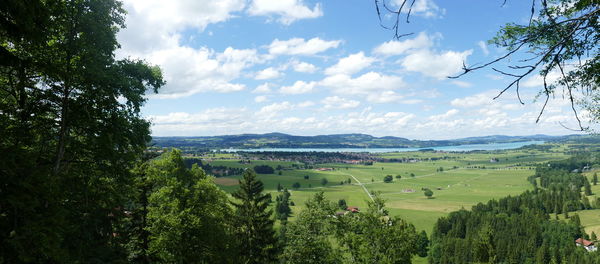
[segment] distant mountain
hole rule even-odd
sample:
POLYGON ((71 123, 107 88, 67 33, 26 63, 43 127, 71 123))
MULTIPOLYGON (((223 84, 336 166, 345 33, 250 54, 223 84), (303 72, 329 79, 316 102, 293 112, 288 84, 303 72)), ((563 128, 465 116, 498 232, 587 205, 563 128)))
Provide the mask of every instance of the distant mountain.
POLYGON ((471 137, 449 140, 411 140, 406 138, 389 136, 381 137, 376 137, 365 134, 342 134, 307 136, 297 136, 280 133, 269 133, 265 134, 249 134, 195 137, 153 137, 153 145, 160 147, 174 147, 186 149, 191 148, 208 148, 212 149, 219 148, 331 148, 421 148, 470 144, 478 144, 501 143, 517 142, 538 140, 541 141, 551 141, 572 140, 582 136, 577 135, 561 136, 534 135, 528 136, 512 136, 496 135, 480 137, 471 137))

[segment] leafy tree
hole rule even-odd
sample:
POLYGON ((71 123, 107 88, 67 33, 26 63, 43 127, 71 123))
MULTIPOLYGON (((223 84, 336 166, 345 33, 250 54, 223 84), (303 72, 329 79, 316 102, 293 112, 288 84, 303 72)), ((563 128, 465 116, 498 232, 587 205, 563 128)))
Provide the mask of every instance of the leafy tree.
POLYGON ((343 263, 341 252, 333 246, 330 237, 335 231, 335 227, 331 222, 333 218, 331 217, 335 212, 337 206, 325 199, 323 192, 318 192, 306 202, 306 207, 298 216, 298 218, 287 226, 287 244, 284 249, 281 258, 284 263, 343 263))
POLYGON ((400 179, 401 179, 402 176, 399 174, 398 173, 395 177, 395 178, 400 179))
POLYGON ((304 179, 307 180, 309 179, 309 175, 304 175, 304 179))
POLYGON ((433 196, 433 192, 432 190, 427 188, 427 189, 424 190, 424 195, 429 199, 433 196))
POLYGON ((0 5, 2 19, 0 26, 0 151, 5 154, 0 161, 2 172, 0 179, 0 231, 0 262, 11 263, 35 262, 40 263, 67 263, 112 262, 125 261, 127 254, 123 247, 125 228, 127 203, 135 192, 132 170, 141 157, 149 139, 149 124, 139 115, 148 91, 157 91, 164 83, 160 70, 141 61, 127 59, 116 60, 114 54, 119 45, 115 35, 123 25, 125 12, 118 1, 27 1, 5 0, 0 5))
POLYGON ((326 185, 328 184, 328 180, 326 178, 322 178, 321 181, 321 185, 325 186, 326 185))
POLYGON ((596 172, 595 174, 594 172, 592 180, 593 184, 593 185, 597 185, 598 181, 598 177, 596 172))
POLYGON ((586 196, 592 195, 591 185, 590 184, 587 178, 585 176, 584 178, 584 191, 585 195, 588 195, 586 196))
POLYGON ((414 173, 410 173, 410 176, 414 178, 415 176, 415 174, 414 173))
POLYGON ((368 207, 366 211, 356 214, 350 214, 343 217, 337 218, 338 223, 337 238, 346 253, 350 255, 353 263, 411 263, 411 258, 417 251, 417 235, 414 226, 397 217, 389 217, 385 209, 384 202, 381 198, 376 195, 373 202, 368 202, 368 207))
POLYGON ((256 165, 258 166, 254 166, 254 170, 256 173, 265 174, 274 174, 275 171, 274 168, 268 165, 256 165))
POLYGON ((231 195, 237 200, 231 204, 235 207, 234 221, 236 226, 236 234, 240 244, 240 263, 274 263, 277 258, 277 240, 273 226, 274 221, 271 217, 273 213, 268 207, 271 200, 270 194, 263 194, 264 187, 262 182, 257 179, 254 171, 248 169, 244 172, 242 180, 239 181, 239 189, 231 195))
POLYGON ((281 192, 283 188, 281 184, 279 182, 277 185, 277 191, 280 192, 281 192))
POLYGON ((426 257, 427 255, 429 244, 429 240, 427 234, 423 229, 419 234, 418 234, 416 243, 417 251, 417 255, 421 257, 426 257))
MULTIPOLYGON (((295 182, 292 186, 292 188, 297 189, 301 187, 301 184, 299 182, 295 182)), ((310 183, 309 186, 310 188, 310 183)))
POLYGON ((216 186, 211 178, 207 176, 196 164, 190 170, 186 169, 181 157, 181 151, 173 150, 164 154, 161 159, 153 161, 148 169, 148 176, 153 186, 153 190, 149 197, 148 210, 148 230, 150 234, 149 252, 155 260, 160 262, 177 263, 204 262, 208 263, 225 262, 233 262, 232 257, 236 255, 236 245, 232 230, 232 223, 228 220, 232 219, 233 213, 228 204, 228 199, 225 193, 216 186))
POLYGON ((345 199, 339 199, 338 202, 338 208, 342 210, 346 210, 348 208, 347 203, 345 199))
POLYGON ((386 183, 391 183, 393 181, 393 177, 392 175, 388 175, 384 177, 383 181, 386 183))

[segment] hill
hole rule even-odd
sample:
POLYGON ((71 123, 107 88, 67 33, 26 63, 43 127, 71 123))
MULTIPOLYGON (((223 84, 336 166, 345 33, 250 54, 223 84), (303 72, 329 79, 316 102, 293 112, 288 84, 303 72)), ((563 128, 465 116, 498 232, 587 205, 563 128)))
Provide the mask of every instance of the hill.
POLYGON ((423 148, 441 146, 448 146, 470 144, 478 144, 501 143, 529 141, 533 140, 550 141, 562 141, 580 136, 552 136, 542 135, 520 136, 508 136, 498 135, 479 137, 472 137, 448 140, 411 140, 406 138, 393 136, 377 137, 365 134, 341 134, 309 136, 298 136, 280 133, 268 133, 266 134, 250 134, 192 137, 153 137, 153 145, 160 147, 175 147, 184 149, 189 148, 207 148, 211 149, 218 148, 330 148, 423 148))

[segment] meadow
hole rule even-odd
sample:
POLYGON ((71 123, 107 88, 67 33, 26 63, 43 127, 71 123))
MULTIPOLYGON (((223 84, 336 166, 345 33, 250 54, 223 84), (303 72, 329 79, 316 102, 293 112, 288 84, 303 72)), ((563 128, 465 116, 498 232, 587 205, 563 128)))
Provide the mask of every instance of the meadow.
MULTIPOLYGON (((211 165, 234 167, 252 167, 257 165, 282 166, 281 175, 277 171, 273 174, 259 174, 259 179, 263 181, 266 191, 274 197, 278 195, 277 185, 290 189, 293 213, 297 213, 303 210, 305 201, 319 191, 323 191, 326 197, 334 203, 343 198, 349 206, 366 207, 371 198, 367 192, 376 193, 386 200, 386 208, 391 216, 399 216, 411 223, 419 230, 424 230, 430 234, 437 219, 462 208, 469 209, 477 203, 518 194, 533 187, 526 179, 535 173, 535 166, 548 161, 566 159, 566 145, 551 145, 550 149, 543 150, 529 149, 460 153, 423 151, 377 154, 382 158, 407 160, 410 162, 376 162, 371 165, 363 165, 334 163, 316 164, 313 169, 292 169, 294 162, 280 161, 250 160, 250 163, 241 163, 239 157, 234 154, 217 154, 206 158, 211 165), (429 188, 434 192, 433 196, 430 200, 424 195, 423 188, 429 188), (392 175, 393 181, 389 184, 382 180, 387 175, 392 175), (314 168, 332 168, 332 171, 319 171, 314 168), (328 179, 328 184, 321 185, 322 178, 328 179), (292 188, 293 183, 300 183, 300 188, 292 188)), ((600 210, 580 211, 580 216, 588 232, 594 230, 600 234, 600 210)), ((218 185, 228 193, 237 190, 237 181, 241 175, 215 178, 218 185)), ((412 263, 426 263, 426 258, 415 257, 412 263)), ((593 187, 595 192, 600 192, 600 185, 593 187)), ((302 163, 295 163, 301 167, 302 163)), ((290 221, 294 221, 293 214, 290 221)))

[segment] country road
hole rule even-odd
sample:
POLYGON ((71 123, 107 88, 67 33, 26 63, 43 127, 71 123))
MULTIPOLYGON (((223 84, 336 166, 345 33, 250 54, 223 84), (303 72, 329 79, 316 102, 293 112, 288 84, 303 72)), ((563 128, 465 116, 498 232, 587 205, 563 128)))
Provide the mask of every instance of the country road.
POLYGON ((361 186, 371 200, 374 202, 374 199, 371 194, 364 185, 364 184, 359 181, 356 177, 351 174, 347 173, 344 173, 344 174, 349 176, 353 178, 358 184, 360 186, 361 186))

